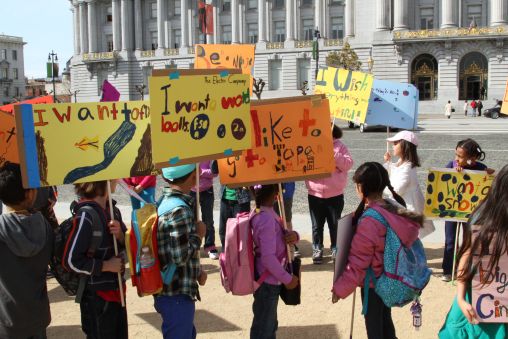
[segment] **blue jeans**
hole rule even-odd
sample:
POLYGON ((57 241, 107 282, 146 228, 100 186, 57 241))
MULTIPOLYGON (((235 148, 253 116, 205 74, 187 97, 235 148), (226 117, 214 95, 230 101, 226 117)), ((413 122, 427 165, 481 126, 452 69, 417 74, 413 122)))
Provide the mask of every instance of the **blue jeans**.
MULTIPOLYGON (((213 216, 214 194, 213 187, 208 189, 200 192, 201 219, 206 225, 206 231, 204 247, 205 251, 215 250, 215 232, 213 216)), ((191 196, 196 199, 196 193, 191 190, 191 196)))
POLYGON ((281 286, 279 285, 273 285, 264 283, 255 291, 254 296, 253 311, 254 315, 252 325, 250 331, 250 339, 275 339, 278 326, 277 313, 277 309, 281 286))
MULTIPOLYGON (((151 203, 155 204, 156 203, 155 198, 155 187, 149 187, 138 193, 140 197, 144 199, 147 203, 151 203)), ((132 209, 136 210, 144 206, 144 203, 135 198, 131 196, 130 199, 131 199, 132 209)))
POLYGON ((162 333, 164 339, 196 339, 196 330, 194 326, 195 302, 187 295, 179 294, 181 295, 170 296, 160 295, 154 298, 154 304, 155 310, 162 316, 162 333))
POLYGON ((454 258, 454 247, 456 239, 456 230, 459 226, 459 222, 447 221, 445 223, 445 246, 444 250, 442 266, 444 275, 452 275, 453 264, 454 258))

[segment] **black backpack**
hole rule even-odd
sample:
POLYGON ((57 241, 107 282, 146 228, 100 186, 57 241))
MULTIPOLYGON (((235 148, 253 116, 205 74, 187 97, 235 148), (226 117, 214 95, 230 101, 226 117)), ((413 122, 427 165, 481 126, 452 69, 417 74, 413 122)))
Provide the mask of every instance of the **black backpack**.
POLYGON ((101 245, 103 236, 103 226, 104 222, 97 212, 92 206, 88 205, 79 206, 75 200, 71 205, 71 210, 72 216, 64 221, 54 230, 55 234, 55 238, 53 252, 50 261, 50 267, 51 271, 58 282, 69 296, 76 296, 76 302, 80 302, 86 283, 88 276, 84 274, 77 273, 69 269, 63 261, 65 256, 65 251, 69 235, 77 222, 79 213, 85 211, 92 217, 92 237, 87 255, 92 258, 97 249, 101 245))

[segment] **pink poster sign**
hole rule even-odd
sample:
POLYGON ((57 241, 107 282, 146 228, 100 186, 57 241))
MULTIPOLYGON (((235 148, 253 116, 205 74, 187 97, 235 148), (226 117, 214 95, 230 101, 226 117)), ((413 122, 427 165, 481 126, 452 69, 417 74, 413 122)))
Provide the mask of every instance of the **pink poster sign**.
POLYGON ((472 282, 472 305, 481 322, 490 323, 508 323, 508 256, 502 256, 499 260, 498 266, 491 272, 487 272, 488 263, 489 257, 484 257, 476 275, 472 282))

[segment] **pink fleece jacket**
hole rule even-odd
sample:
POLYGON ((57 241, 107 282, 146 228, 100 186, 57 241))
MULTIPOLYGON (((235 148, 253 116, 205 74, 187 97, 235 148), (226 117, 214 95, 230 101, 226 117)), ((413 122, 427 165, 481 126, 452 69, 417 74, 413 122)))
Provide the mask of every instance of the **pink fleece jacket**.
POLYGON ((124 180, 128 185, 136 187, 136 186, 140 185, 144 189, 157 186, 156 185, 156 177, 154 176, 141 176, 137 177, 125 178, 124 180))
POLYGON ((342 195, 347 182, 348 171, 353 167, 353 160, 346 146, 338 138, 333 141, 334 150, 335 170, 330 177, 319 179, 306 181, 306 185, 308 190, 308 194, 320 198, 328 198, 342 195))
MULTIPOLYGON (((349 295, 359 286, 363 286, 365 276, 368 268, 371 266, 376 277, 380 276, 383 270, 383 259, 385 243, 386 227, 371 217, 366 217, 358 224, 356 233, 353 238, 348 258, 348 264, 345 271, 335 282, 333 286, 333 292, 342 299, 349 295)), ((381 214, 399 237, 402 243, 407 247, 411 246, 418 237, 420 225, 406 218, 390 212, 377 204, 371 204, 370 207, 373 208, 381 214)))

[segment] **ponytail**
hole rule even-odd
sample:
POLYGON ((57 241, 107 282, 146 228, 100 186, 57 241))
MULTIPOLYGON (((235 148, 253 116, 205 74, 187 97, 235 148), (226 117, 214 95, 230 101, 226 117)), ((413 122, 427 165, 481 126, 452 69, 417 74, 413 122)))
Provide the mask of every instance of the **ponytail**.
POLYGON ((365 209, 366 201, 364 197, 362 200, 355 211, 353 217, 353 225, 356 229, 356 227, 358 224, 359 220, 365 209))
POLYGON ((391 192, 394 199, 395 200, 401 205, 406 208, 407 206, 403 198, 397 193, 395 191, 393 187, 390 182, 389 182, 387 186, 390 191, 391 192))

